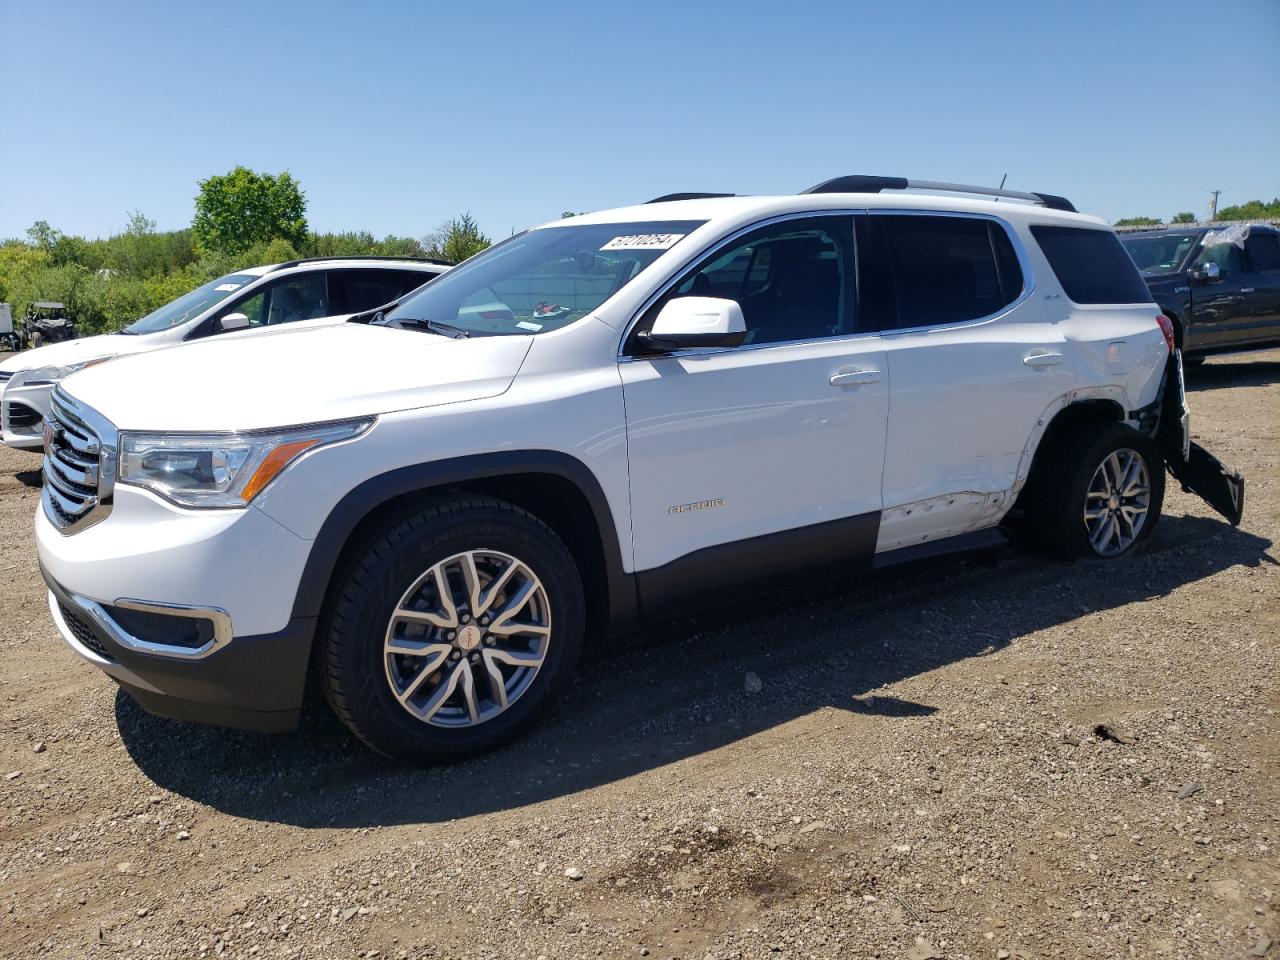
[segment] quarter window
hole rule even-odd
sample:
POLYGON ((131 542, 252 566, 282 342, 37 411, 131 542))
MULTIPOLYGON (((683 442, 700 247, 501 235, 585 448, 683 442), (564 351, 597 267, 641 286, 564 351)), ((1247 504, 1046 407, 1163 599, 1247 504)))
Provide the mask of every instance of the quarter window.
POLYGON ((1152 302, 1152 297, 1133 260, 1114 233, 1105 229, 1098 229, 1037 225, 1030 228, 1067 296, 1077 304, 1120 304, 1152 302))
POLYGON ((1005 228, 991 219, 957 216, 877 214, 866 217, 865 249, 860 256, 861 312, 865 323, 884 330, 935 326, 974 320, 997 313, 1019 297, 1025 283, 1018 260, 1005 228))
POLYGON ((683 279, 669 296, 650 309, 649 323, 667 299, 685 296, 717 297, 739 302, 748 332, 747 344, 765 344, 836 336, 851 332, 851 308, 852 220, 846 217, 818 217, 787 221, 761 228, 723 250, 683 279))

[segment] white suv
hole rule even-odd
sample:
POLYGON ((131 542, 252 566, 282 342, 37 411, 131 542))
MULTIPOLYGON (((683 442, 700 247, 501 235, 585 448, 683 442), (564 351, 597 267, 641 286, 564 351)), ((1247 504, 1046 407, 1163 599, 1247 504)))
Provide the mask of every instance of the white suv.
POLYGON ((384 304, 429 281, 450 267, 445 261, 379 257, 315 258, 245 269, 207 283, 165 305, 120 332, 56 343, 19 353, 0 363, 0 438, 8 447, 40 449, 43 417, 47 416, 53 386, 71 373, 122 355, 144 352, 234 330, 252 330, 297 321, 340 322, 351 315, 384 304))
POLYGON ((775 591, 791 578, 865 571, 947 540, 1004 524, 1023 540, 1068 556, 1119 558, 1151 534, 1160 513, 1166 464, 1238 522, 1243 482, 1187 440, 1178 356, 1169 329, 1112 230, 1056 197, 999 192, 1000 201, 937 195, 946 185, 846 176, 797 196, 670 198, 548 224, 509 238, 386 310, 320 329, 211 340, 160 355, 130 357, 74 375, 55 392, 37 534, 52 616, 65 640, 156 714, 275 731, 295 726, 311 662, 334 710, 374 750, 412 761, 447 759, 484 749, 526 728, 572 670, 584 638, 743 590, 775 591), (933 194, 883 191, 918 186, 933 194))

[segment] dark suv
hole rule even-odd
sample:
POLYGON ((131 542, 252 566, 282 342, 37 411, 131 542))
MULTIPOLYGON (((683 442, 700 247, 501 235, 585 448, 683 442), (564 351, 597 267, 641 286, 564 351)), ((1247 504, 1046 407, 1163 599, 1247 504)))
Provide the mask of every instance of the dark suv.
POLYGON ((1200 226, 1138 231, 1121 236, 1122 242, 1138 266, 1157 304, 1174 322, 1177 339, 1187 361, 1193 364, 1212 354, 1280 345, 1280 231, 1271 225, 1240 223, 1213 227, 1200 226))

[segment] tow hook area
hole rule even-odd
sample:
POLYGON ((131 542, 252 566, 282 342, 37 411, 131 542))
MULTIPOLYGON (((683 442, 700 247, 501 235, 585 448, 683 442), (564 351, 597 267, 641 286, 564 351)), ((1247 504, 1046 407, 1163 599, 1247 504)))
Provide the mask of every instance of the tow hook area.
POLYGON ((1242 521, 1245 495, 1245 481, 1242 474, 1230 469, 1211 453, 1190 439, 1189 414, 1186 399, 1180 350, 1175 350, 1168 360, 1160 394, 1152 405, 1131 414, 1145 431, 1154 435, 1159 442, 1169 473, 1180 482, 1183 490, 1197 495, 1235 527, 1242 521))

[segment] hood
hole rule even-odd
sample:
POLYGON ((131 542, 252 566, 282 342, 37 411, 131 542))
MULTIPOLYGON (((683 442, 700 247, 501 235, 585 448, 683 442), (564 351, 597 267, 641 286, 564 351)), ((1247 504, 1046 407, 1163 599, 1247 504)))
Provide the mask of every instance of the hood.
POLYGON ((14 373, 49 366, 62 366, 108 356, 148 349, 154 346, 154 341, 148 342, 147 338, 129 335, 107 334, 53 343, 13 355, 0 364, 0 372, 14 373))
POLYGON ((126 357, 75 374, 63 382, 64 391, 97 410, 121 429, 190 432, 267 429, 358 417, 495 396, 506 391, 528 352, 532 337, 485 337, 454 339, 417 331, 353 324, 260 332, 250 337, 218 337, 126 357))

